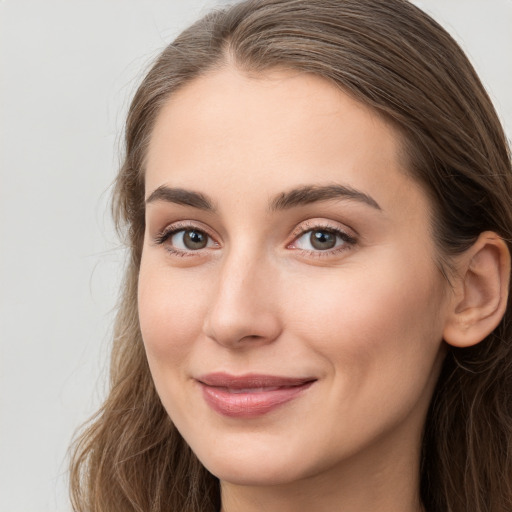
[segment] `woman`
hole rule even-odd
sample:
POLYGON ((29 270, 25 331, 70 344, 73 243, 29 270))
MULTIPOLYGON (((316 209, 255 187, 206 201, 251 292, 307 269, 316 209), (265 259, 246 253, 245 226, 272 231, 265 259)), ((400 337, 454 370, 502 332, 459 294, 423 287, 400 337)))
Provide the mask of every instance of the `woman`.
POLYGON ((76 445, 71 484, 75 510, 202 511, 290 510, 504 512, 512 509, 510 317, 509 294, 512 178, 509 150, 493 107, 469 62, 449 35, 424 13, 404 0, 250 0, 205 16, 167 47, 143 81, 131 105, 126 128, 126 158, 117 180, 114 214, 132 250, 115 335, 110 396, 76 445))

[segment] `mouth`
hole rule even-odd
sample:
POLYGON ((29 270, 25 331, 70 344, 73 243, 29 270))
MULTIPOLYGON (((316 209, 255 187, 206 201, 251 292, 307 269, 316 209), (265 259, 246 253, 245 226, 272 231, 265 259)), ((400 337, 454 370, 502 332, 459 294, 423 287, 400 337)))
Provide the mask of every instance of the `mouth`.
POLYGON ((213 373, 196 378, 202 390, 205 401, 212 409, 223 416, 243 418, 257 417, 265 414, 297 398, 315 382, 316 378, 294 378, 268 375, 250 374, 239 376, 235 376, 224 373, 213 373))

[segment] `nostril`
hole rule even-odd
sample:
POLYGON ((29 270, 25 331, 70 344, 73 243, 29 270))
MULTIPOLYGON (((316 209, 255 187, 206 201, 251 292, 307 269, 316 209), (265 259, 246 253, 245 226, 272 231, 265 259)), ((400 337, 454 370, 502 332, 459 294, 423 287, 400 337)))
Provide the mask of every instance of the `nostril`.
POLYGON ((246 318, 238 317, 230 322, 215 322, 214 318, 206 322, 204 330, 206 336, 218 343, 233 348, 239 349, 245 347, 259 345, 272 342, 279 336, 280 330, 279 322, 277 318, 261 318, 267 314, 251 315, 246 318))
POLYGON ((243 337, 240 341, 245 341, 243 340, 250 341, 257 341, 263 339, 263 336, 255 335, 251 335, 243 337))

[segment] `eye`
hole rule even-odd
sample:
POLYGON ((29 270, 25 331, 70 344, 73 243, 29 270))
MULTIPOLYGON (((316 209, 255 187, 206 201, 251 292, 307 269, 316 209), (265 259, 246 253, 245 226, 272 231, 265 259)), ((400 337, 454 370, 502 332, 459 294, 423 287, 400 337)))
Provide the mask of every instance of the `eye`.
POLYGON ((193 226, 171 226, 155 238, 156 244, 164 245, 167 250, 173 254, 182 255, 188 255, 194 252, 214 247, 218 245, 209 234, 204 231, 193 226))
POLYGON ((187 230, 183 229, 176 232, 169 237, 168 240, 176 249, 185 250, 200 250, 212 245, 210 237, 205 233, 196 229, 191 229, 187 230))
POLYGON ((326 252, 346 249, 350 246, 354 245, 356 241, 353 237, 338 229, 322 227, 319 227, 302 232, 289 247, 306 251, 315 252, 326 252))

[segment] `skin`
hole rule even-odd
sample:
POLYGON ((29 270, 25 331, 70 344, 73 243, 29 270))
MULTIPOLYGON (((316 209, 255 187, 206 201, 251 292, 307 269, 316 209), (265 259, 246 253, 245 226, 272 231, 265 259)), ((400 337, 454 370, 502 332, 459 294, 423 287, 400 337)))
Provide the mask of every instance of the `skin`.
POLYGON ((318 77, 278 70, 251 78, 228 66, 195 80, 173 95, 159 115, 148 149, 146 176, 146 230, 139 281, 140 324, 151 371, 164 407, 201 462, 221 480, 223 511, 280 511, 409 512, 421 510, 418 494, 419 456, 422 427, 444 354, 443 331, 451 310, 450 289, 436 265, 429 200, 421 187, 408 176, 400 151, 400 140, 394 129, 374 112, 318 77), (258 373, 292 377, 312 377, 317 380, 297 398, 265 414, 250 418, 233 418, 217 413, 206 403, 197 380, 202 375, 220 371, 235 375, 258 373), (304 186, 326 186, 338 184, 360 192, 358 197, 341 196, 278 209, 269 206, 279 195, 304 186), (160 187, 178 188, 206 195, 213 209, 175 203, 175 196, 153 194, 160 187), (316 229, 318 234, 339 230, 349 236, 337 236, 333 250, 313 248, 309 234, 316 229), (193 228, 204 233, 207 246, 193 250, 183 245, 184 232, 193 228), (174 229, 177 233, 166 238, 161 233, 174 229))

